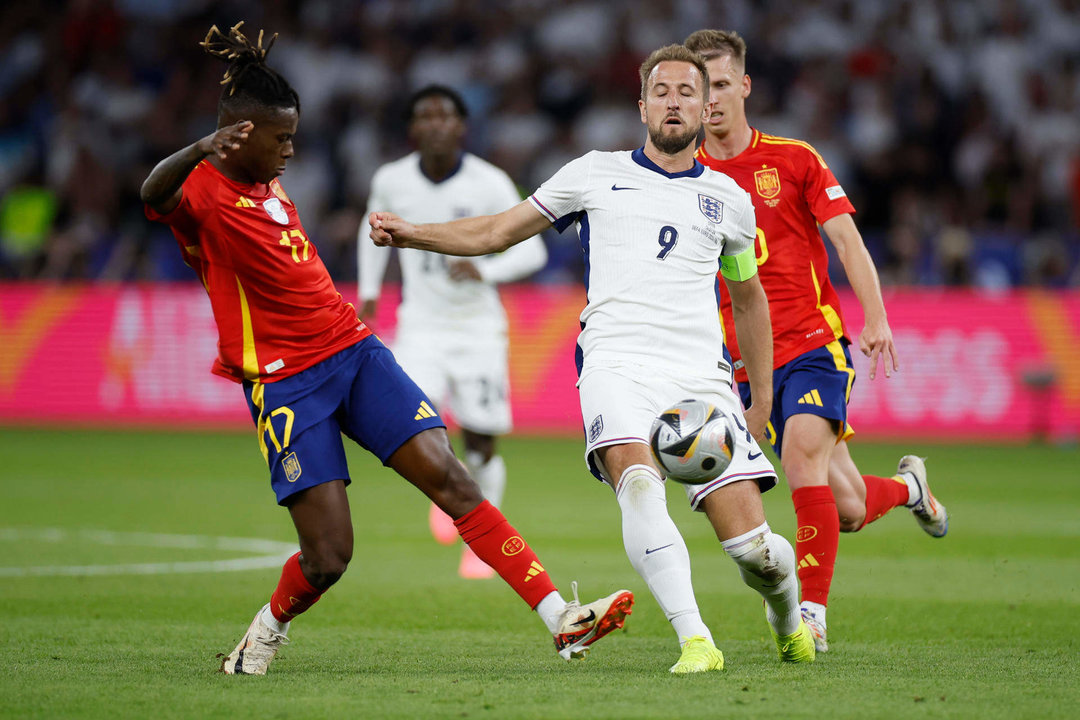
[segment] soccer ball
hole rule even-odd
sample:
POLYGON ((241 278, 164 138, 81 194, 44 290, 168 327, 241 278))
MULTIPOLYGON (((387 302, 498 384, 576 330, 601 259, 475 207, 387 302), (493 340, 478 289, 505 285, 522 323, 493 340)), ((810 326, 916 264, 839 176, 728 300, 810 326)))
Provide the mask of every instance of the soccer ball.
POLYGON ((700 400, 688 399, 680 402, 660 414, 653 423, 650 434, 650 444, 653 456, 661 470, 670 478, 686 484, 698 484, 710 481, 721 475, 729 465, 734 451, 735 439, 728 416, 716 406, 700 400))

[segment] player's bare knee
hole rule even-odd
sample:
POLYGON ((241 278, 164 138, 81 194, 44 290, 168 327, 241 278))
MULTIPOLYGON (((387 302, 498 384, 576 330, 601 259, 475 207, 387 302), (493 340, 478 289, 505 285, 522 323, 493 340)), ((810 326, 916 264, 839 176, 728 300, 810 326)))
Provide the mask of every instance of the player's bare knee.
POLYGON ((865 496, 861 496, 853 489, 849 483, 841 482, 835 482, 835 478, 830 477, 830 485, 835 501, 838 515, 840 531, 849 533, 859 530, 864 524, 866 508, 865 501, 865 496))
POLYGON ((347 545, 341 544, 330 544, 324 545, 314 550, 308 550, 301 557, 301 568, 307 580, 318 589, 324 591, 337 582, 345 572, 352 556, 351 543, 347 545))
POLYGON ((837 497, 834 490, 839 521, 839 528, 841 532, 854 532, 860 529, 863 525, 863 521, 865 517, 865 501, 860 502, 857 498, 843 495, 837 497))
POLYGON ((839 514, 839 532, 850 533, 856 532, 864 526, 865 511, 858 516, 854 517, 848 516, 842 513, 839 514))

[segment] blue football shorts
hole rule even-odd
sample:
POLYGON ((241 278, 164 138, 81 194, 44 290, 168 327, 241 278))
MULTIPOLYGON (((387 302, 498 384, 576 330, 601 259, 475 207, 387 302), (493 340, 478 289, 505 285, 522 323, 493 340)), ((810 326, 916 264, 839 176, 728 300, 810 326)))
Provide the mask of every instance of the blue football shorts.
POLYGON ((385 464, 393 453, 421 430, 446 426, 427 397, 399 366, 391 353, 379 339, 373 335, 296 374, 271 383, 244 381, 244 389, 261 448, 270 470, 272 486, 279 504, 285 505, 290 496, 313 486, 339 479, 350 482, 342 438, 344 434, 375 455, 385 464))
MULTIPOLYGON (((846 439, 855 433, 847 423, 847 406, 855 374, 846 340, 837 340, 827 345, 807 352, 774 370, 773 376, 774 403, 765 434, 777 456, 781 457, 784 427, 787 419, 794 415, 807 413, 820 416, 834 422, 838 439, 846 439)), ((749 408, 752 401, 749 384, 741 381, 737 386, 744 405, 749 408)))

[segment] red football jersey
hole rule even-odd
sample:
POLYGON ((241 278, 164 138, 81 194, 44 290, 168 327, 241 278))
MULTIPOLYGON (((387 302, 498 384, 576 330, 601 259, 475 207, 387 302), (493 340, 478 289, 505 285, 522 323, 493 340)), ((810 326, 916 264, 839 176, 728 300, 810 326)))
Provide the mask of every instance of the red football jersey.
POLYGON ((296 209, 275 178, 270 184, 245 184, 228 179, 208 161, 201 162, 184 182, 181 203, 164 217, 147 206, 146 217, 169 225, 178 241, 186 263, 196 271, 208 293, 219 332, 219 354, 212 372, 239 382, 246 379, 270 382, 295 374, 372 334, 359 320, 353 305, 344 302, 301 224, 296 209))
MULTIPOLYGON (((758 272, 769 303, 774 342, 774 367, 779 367, 805 352, 825 345, 846 335, 837 294, 828 277, 828 255, 817 225, 837 215, 854 212, 854 208, 824 160, 808 143, 767 135, 753 129, 750 146, 734 158, 719 160, 708 155, 702 145, 695 156, 706 166, 727 174, 750 195, 756 212, 757 234, 756 247, 758 272)), ((736 381, 748 381, 736 340, 730 297, 721 279, 721 311, 726 341, 736 363, 736 381)))

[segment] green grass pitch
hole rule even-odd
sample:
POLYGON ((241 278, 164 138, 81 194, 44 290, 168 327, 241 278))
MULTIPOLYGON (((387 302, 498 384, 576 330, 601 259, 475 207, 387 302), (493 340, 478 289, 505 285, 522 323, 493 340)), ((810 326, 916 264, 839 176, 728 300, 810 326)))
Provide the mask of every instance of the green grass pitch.
MULTIPOLYGON (((0 718, 75 718, 621 718, 1073 718, 1080 698, 1080 452, 1052 447, 852 444, 862 471, 888 475, 906 451, 927 455, 931 484, 951 513, 950 535, 941 541, 925 536, 902 508, 856 535, 843 535, 829 613, 831 650, 811 666, 783 666, 777 661, 759 598, 743 585, 702 518, 688 512, 679 487, 668 488, 671 511, 689 543, 699 604, 726 657, 726 670, 701 676, 673 677, 666 670, 678 658, 675 634, 623 554, 618 510, 610 492, 583 472, 578 439, 510 438, 502 444, 510 476, 504 508, 567 596, 575 579, 585 601, 627 586, 638 598, 626 631, 606 638, 584 662, 561 662, 540 622, 501 581, 464 581, 456 575, 459 547, 441 547, 428 537, 425 498, 356 447, 350 449, 356 552, 348 573, 311 611, 292 625, 292 644, 282 650, 266 678, 217 675, 216 653, 230 651, 277 582, 277 567, 227 572, 55 576, 43 568, 215 561, 258 556, 259 551, 147 543, 147 533, 295 541, 287 513, 275 506, 253 434, 66 431, 0 428, 0 718)), ((765 496, 772 527, 792 539, 794 520, 785 485, 765 496)))

